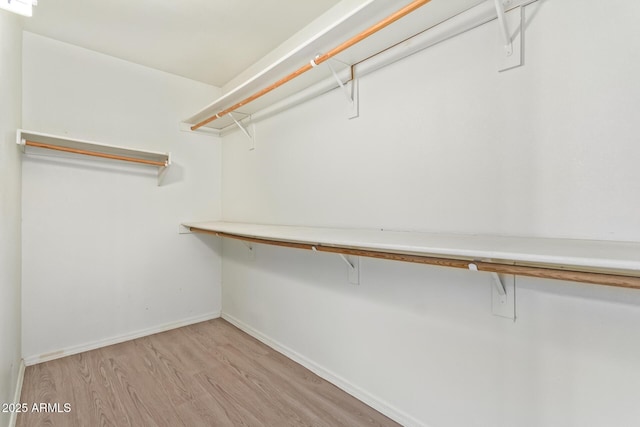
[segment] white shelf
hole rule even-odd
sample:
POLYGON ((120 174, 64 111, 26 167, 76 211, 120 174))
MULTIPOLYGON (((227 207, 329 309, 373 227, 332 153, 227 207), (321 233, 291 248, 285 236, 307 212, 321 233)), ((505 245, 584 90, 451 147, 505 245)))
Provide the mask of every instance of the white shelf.
POLYGON ((404 261, 421 262, 419 257, 464 261, 460 264, 441 262, 425 262, 439 265, 464 268, 469 263, 477 263, 482 271, 503 272, 533 276, 599 283, 640 289, 640 243, 628 242, 473 235, 355 229, 344 229, 250 224, 224 222, 196 222, 182 224, 188 228, 216 233, 224 237, 244 238, 272 242, 307 245, 319 249, 331 248, 330 252, 354 254, 348 250, 363 251, 362 255, 371 256, 365 251, 381 254, 405 255, 409 258, 385 256, 379 257, 404 261), (619 276, 624 284, 602 283, 606 277, 619 276), (547 275, 542 274, 545 269, 553 270, 547 275))
MULTIPOLYGON (((235 104, 306 64, 320 53, 324 53, 393 13, 409 2, 392 0, 353 0, 342 2, 333 10, 322 16, 309 26, 310 30, 300 32, 249 70, 249 75, 218 99, 187 119, 183 123, 193 125, 235 104)), ((366 59, 394 45, 425 31, 476 6, 482 9, 475 13, 472 22, 460 23, 459 33, 496 17, 492 3, 485 0, 433 0, 397 22, 383 29, 335 57, 332 63, 343 83, 351 79, 351 65, 359 64, 366 59)), ((294 95, 310 90, 309 98, 338 87, 328 67, 321 65, 237 110, 238 118, 243 118, 268 108, 294 95)), ((209 129, 223 130, 234 124, 232 117, 224 116, 204 126, 209 129)), ((427 46, 413 43, 403 43, 402 52, 394 58, 387 58, 386 63, 391 62, 427 46)), ((440 32, 430 44, 434 44, 453 35, 440 32)), ((515 0, 508 3, 509 8, 532 1, 515 0)), ((358 72, 358 77, 368 70, 363 69, 358 72)))
MULTIPOLYGON (((108 145, 90 141, 69 138, 64 136, 59 136, 19 129, 17 132, 17 144, 22 146, 24 151, 28 148, 30 142, 52 146, 49 149, 55 150, 59 148, 63 151, 82 155, 86 155, 128 161, 158 167, 167 167, 171 164, 170 153, 165 153, 127 148, 127 147, 108 145)), ((34 149, 47 149, 35 146, 34 149)))
POLYGON ((150 166, 162 168, 169 166, 171 162, 170 153, 165 153, 134 149, 118 146, 104 144, 88 141, 19 129, 17 132, 17 139, 16 143, 22 147, 25 153, 27 149, 39 150, 50 150, 66 152, 75 155, 100 157, 114 160, 130 162, 146 166, 150 166))

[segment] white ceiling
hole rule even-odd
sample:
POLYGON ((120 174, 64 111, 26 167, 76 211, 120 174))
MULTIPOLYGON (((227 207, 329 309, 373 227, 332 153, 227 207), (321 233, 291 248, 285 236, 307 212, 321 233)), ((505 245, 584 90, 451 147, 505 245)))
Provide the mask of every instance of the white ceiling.
POLYGON ((33 17, 25 19, 25 30, 136 63, 221 87, 237 74, 259 59, 338 2, 340 0, 182 0, 178 1, 160 0, 40 0, 34 10, 33 17))

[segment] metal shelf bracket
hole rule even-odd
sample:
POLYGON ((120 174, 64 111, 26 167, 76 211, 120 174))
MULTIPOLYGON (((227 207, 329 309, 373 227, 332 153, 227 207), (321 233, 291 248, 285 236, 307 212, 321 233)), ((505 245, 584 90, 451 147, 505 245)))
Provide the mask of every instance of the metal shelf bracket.
POLYGON ((353 96, 350 90, 347 88, 339 77, 333 66, 331 64, 331 60, 330 60, 326 62, 326 63, 332 74, 337 83, 343 92, 348 102, 353 103, 354 101, 353 96))
POLYGON ((499 26, 501 43, 497 52, 498 63, 499 65, 498 71, 505 71, 523 65, 523 39, 522 35, 523 29, 523 9, 520 5, 505 12, 505 4, 508 8, 511 4, 511 0, 506 0, 503 4, 503 0, 494 0, 495 7, 499 26))
MULTIPOLYGON (((504 317, 515 321, 516 316, 515 309, 515 275, 500 275, 494 272, 490 272, 492 283, 492 313, 497 316, 504 317)), ((471 262, 468 266, 469 270, 474 271, 479 271, 477 265, 471 262)))
POLYGON ((244 133, 251 142, 251 147, 248 149, 251 151, 255 150, 255 125, 254 128, 254 135, 251 135, 248 130, 240 121, 235 118, 231 112, 228 114, 241 131, 244 133))
POLYGON ((338 254, 347 265, 348 267, 348 279, 350 284, 359 285, 360 279, 359 275, 360 265, 360 261, 359 257, 355 256, 346 256, 342 254, 338 254))
POLYGON ((513 55, 513 44, 509 30, 509 27, 505 17, 504 4, 503 6, 502 0, 494 0, 498 21, 500 27, 501 33, 504 43, 504 49, 507 57, 513 55))
POLYGON ((490 273, 493 279, 495 289, 501 297, 501 298, 506 300, 506 289, 504 284, 497 273, 491 272, 493 273, 490 273))
MULTIPOLYGON (((347 100, 347 116, 350 120, 359 116, 359 97, 357 81, 353 73, 353 68, 349 65, 336 60, 334 57, 325 62, 327 66, 330 70, 334 79, 340 88, 347 100), (351 85, 343 83, 336 70, 331 64, 333 60, 349 67, 351 72, 351 85)), ((310 61, 311 65, 315 67, 315 57, 314 60, 310 61)))
MULTIPOLYGON (((336 254, 347 264, 348 270, 348 279, 349 283, 356 285, 360 285, 360 257, 358 256, 345 255, 340 253, 336 254)), ((311 250, 314 252, 318 252, 317 246, 311 246, 311 250)))

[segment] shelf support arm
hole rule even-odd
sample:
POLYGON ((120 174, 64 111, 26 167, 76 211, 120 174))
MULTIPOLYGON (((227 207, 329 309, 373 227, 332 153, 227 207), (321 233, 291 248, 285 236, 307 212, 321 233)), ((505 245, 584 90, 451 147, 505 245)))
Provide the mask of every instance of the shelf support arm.
POLYGON ((246 127, 242 125, 242 123, 234 117, 232 113, 228 113, 228 114, 241 131, 245 134, 250 141, 251 143, 251 147, 250 145, 249 151, 251 151, 255 150, 255 125, 254 128, 254 135, 251 135, 246 127))
MULTIPOLYGON (((515 311, 515 275, 505 275, 503 280, 496 272, 488 271, 492 278, 492 313, 497 316, 504 317, 515 321, 516 316, 515 311)), ((468 263, 468 269, 472 271, 479 271, 477 263, 468 263)))
POLYGON ((496 290, 501 297, 506 297, 506 289, 504 284, 497 273, 493 272, 490 273, 493 279, 494 286, 496 290))
MULTIPOLYGON (((496 290, 500 296, 506 296, 506 289, 500 278, 498 274, 494 272, 489 272, 491 275, 493 280, 493 284, 496 290)), ((469 270, 474 271, 479 271, 477 265, 471 262, 468 266, 469 270)))
POLYGON ((246 128, 237 120, 236 119, 231 112, 228 114, 241 131, 242 131, 251 141, 252 137, 246 128))
POLYGON ((509 30, 508 25, 506 21, 504 7, 502 0, 494 0, 498 21, 504 42, 504 48, 507 56, 511 56, 513 53, 513 45, 509 30))
MULTIPOLYGON (((360 285, 360 260, 358 256, 346 256, 339 252, 334 252, 348 265, 348 279, 349 283, 356 285, 360 285)), ((310 249, 314 252, 318 252, 318 248, 312 245, 310 249)))
POLYGON ((349 283, 356 285, 360 285, 360 260, 358 256, 345 256, 344 254, 338 253, 338 254, 348 266, 348 279, 349 283))
MULTIPOLYGON (((348 102, 347 116, 350 120, 359 116, 359 98, 357 82, 353 72, 353 67, 346 64, 344 64, 350 67, 351 75, 351 89, 343 83, 335 69, 331 64, 330 61, 343 62, 338 61, 334 58, 330 58, 326 63, 332 74, 334 79, 340 87, 348 102)), ((309 62, 315 68, 318 64, 315 62, 318 56, 309 62)))
POLYGON ((354 102, 352 95, 349 90, 344 84, 339 77, 333 66, 331 65, 330 61, 325 62, 332 73, 332 74, 334 78, 343 92, 345 96, 350 103, 354 102))
POLYGON ((338 254, 342 259, 348 266, 351 269, 355 269, 355 265, 350 262, 347 258, 347 257, 342 254, 338 254))

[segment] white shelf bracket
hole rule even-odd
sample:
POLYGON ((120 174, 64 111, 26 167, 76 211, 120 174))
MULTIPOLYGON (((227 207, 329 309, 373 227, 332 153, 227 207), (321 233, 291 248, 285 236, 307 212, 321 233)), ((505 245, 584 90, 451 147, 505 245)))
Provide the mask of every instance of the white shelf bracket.
MULTIPOLYGON (((359 99, 358 87, 356 78, 352 75, 350 87, 343 83, 335 69, 331 64, 334 59, 329 59, 326 63, 332 74, 335 81, 336 81, 347 100, 347 116, 350 120, 359 116, 359 107, 358 103, 359 99)), ((312 65, 316 63, 313 60, 312 65)), ((349 66, 348 64, 343 64, 349 66)))
POLYGON ((505 17, 504 4, 503 6, 502 0, 494 0, 498 21, 500 27, 501 33, 504 43, 504 47, 506 56, 511 56, 513 53, 513 45, 510 33, 508 24, 505 17))
POLYGON ((346 256, 342 254, 338 254, 347 265, 348 267, 348 277, 349 283, 353 284, 358 285, 360 281, 359 274, 360 266, 359 257, 355 256, 346 256))
POLYGON ((338 254, 341 258, 348 266, 350 269, 354 269, 355 268, 354 264, 352 264, 346 256, 342 254, 338 254))
POLYGON ((241 131, 244 133, 251 142, 251 146, 249 150, 252 151, 255 149, 255 126, 254 129, 254 136, 251 135, 246 127, 242 125, 242 123, 235 118, 231 112, 228 114, 241 131))
MULTIPOLYGON (((515 321, 516 316, 515 309, 515 275, 505 275, 501 276, 494 272, 490 272, 492 284, 492 313, 496 316, 504 317, 515 321)), ((479 271, 477 265, 473 263, 469 263, 468 268, 473 271, 479 271)))
POLYGON ((353 103, 354 101, 351 91, 347 88, 339 77, 333 66, 331 65, 330 61, 325 62, 332 73, 332 74, 334 78, 343 92, 346 98, 349 103, 353 103))
MULTIPOLYGON (((336 254, 347 264, 348 270, 348 282, 355 285, 359 285, 360 281, 360 258, 357 256, 346 255, 339 253, 336 254)), ((311 246, 311 250, 317 253, 318 251, 317 246, 311 246)))
POLYGON ((506 300, 506 290, 505 286, 500 277, 497 273, 491 272, 491 276, 492 276, 495 289, 501 297, 505 298, 506 300))
MULTIPOLYGON (((523 39, 522 35, 523 27, 523 16, 522 7, 517 7, 505 12, 503 0, 494 0, 497 17, 500 33, 501 45, 498 50, 498 59, 499 67, 498 71, 505 71, 523 65, 523 39)), ((506 4, 510 5, 510 0, 507 0, 506 4)))

